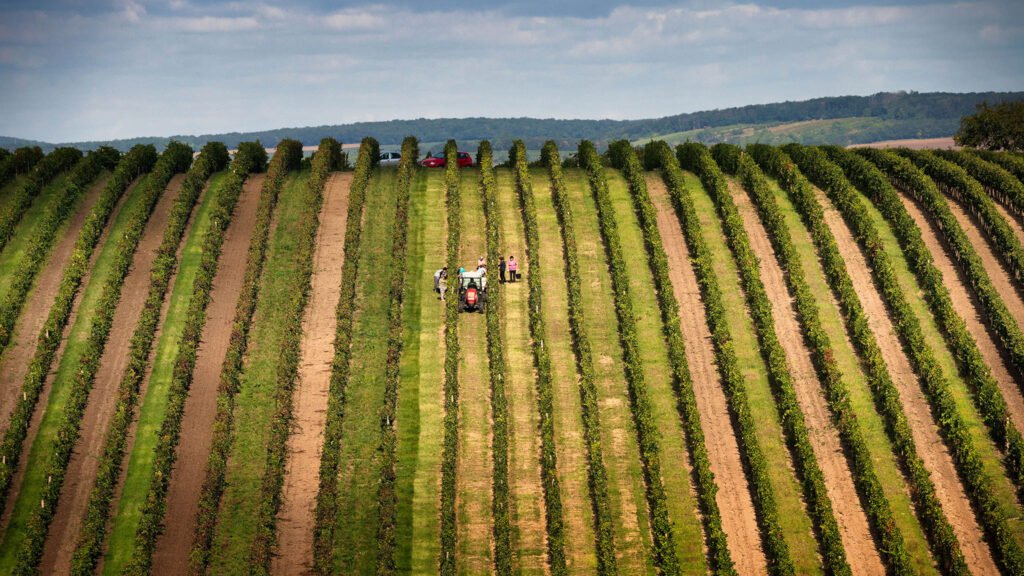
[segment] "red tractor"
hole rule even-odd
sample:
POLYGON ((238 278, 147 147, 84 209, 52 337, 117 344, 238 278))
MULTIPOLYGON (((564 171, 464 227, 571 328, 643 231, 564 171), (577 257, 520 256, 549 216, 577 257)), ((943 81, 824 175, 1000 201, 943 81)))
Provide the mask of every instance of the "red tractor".
POLYGON ((459 290, 459 312, 483 312, 486 301, 486 277, 482 276, 478 277, 464 274, 460 279, 459 290))

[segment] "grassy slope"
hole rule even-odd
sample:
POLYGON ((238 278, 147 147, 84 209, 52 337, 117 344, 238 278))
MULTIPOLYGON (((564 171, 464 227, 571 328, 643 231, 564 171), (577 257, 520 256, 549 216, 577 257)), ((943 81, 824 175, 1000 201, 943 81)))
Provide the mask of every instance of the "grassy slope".
POLYGON ((759 426, 758 438, 767 461, 772 464, 770 471, 778 507, 780 522, 797 574, 819 574, 822 568, 811 526, 783 439, 779 419, 752 323, 746 308, 744 296, 739 283, 739 276, 712 201, 694 174, 685 172, 685 182, 692 195, 706 240, 714 258, 714 264, 720 284, 739 365, 745 376, 751 412, 759 426))
POLYGON ((639 457, 635 429, 633 425, 622 362, 623 353, 618 339, 618 328, 605 253, 600 237, 595 204, 584 175, 579 169, 565 171, 565 182, 575 213, 586 327, 593 347, 598 402, 601 410, 602 437, 609 483, 609 503, 612 511, 619 571, 624 574, 654 573, 652 548, 642 468, 639 457))
POLYGON ((351 379, 347 388, 346 417, 343 422, 338 500, 338 522, 335 534, 335 556, 340 574, 372 572, 376 565, 376 532, 378 521, 377 486, 380 476, 379 446, 381 439, 379 422, 376 417, 384 402, 383 390, 388 331, 389 286, 390 275, 384 265, 390 261, 395 205, 396 170, 389 169, 376 172, 371 178, 367 190, 356 297, 356 313, 354 317, 351 379))
MULTIPOLYGON (((416 574, 436 572, 440 546, 440 492, 443 401, 443 326, 444 308, 433 292, 426 292, 425 286, 432 286, 432 274, 445 264, 445 217, 443 171, 426 171, 424 199, 413 198, 413 204, 418 207, 410 215, 411 223, 418 223, 419 237, 410 237, 410 254, 422 253, 422 265, 418 279, 423 294, 418 320, 420 328, 416 352, 406 349, 403 353, 403 378, 399 402, 408 390, 416 389, 416 405, 406 404, 402 414, 415 411, 417 415, 417 429, 406 433, 399 418, 399 463, 403 461, 402 454, 408 454, 415 462, 410 478, 401 478, 402 485, 412 484, 410 539, 408 545, 400 541, 399 549, 410 548, 407 557, 411 572, 416 574)), ((410 283, 416 283, 416 277, 410 277, 410 283)))
MULTIPOLYGON (((457 469, 457 483, 458 565, 460 573, 479 573, 493 568, 492 476, 491 435, 492 426, 490 388, 486 344, 485 316, 481 313, 462 313, 460 317, 459 331, 460 351, 459 382, 459 445, 457 469)), ((485 221, 479 184, 479 171, 462 169, 460 182, 461 208, 460 264, 468 270, 474 269, 479 256, 486 254, 485 221)))
POLYGON ((818 303, 823 327, 833 344, 833 354, 842 372, 867 445, 871 451, 874 468, 888 500, 905 542, 906 549, 912 560, 915 574, 935 573, 926 540, 912 507, 906 485, 897 464, 881 418, 875 408, 871 393, 851 343, 845 331, 841 313, 831 293, 810 236, 789 198, 774 181, 770 181, 776 200, 791 232, 794 246, 799 255, 806 279, 813 292, 820 295, 818 303))
POLYGON ((266 442, 273 411, 273 398, 284 316, 289 305, 293 300, 298 271, 294 259, 297 240, 293 232, 303 210, 308 208, 310 197, 307 188, 308 172, 290 174, 283 185, 277 210, 277 223, 270 243, 250 339, 250 344, 235 407, 235 427, 231 454, 226 471, 227 486, 222 499, 214 542, 210 573, 219 574, 246 573, 249 548, 255 529, 255 518, 261 481, 266 462, 266 442))
POLYGON ((168 389, 192 290, 202 253, 202 243, 210 222, 210 213, 215 205, 227 172, 212 175, 208 188, 194 214, 191 228, 186 237, 173 287, 170 293, 166 316, 160 328, 160 336, 155 347, 155 357, 139 413, 135 442, 128 460, 127 473, 121 496, 117 504, 104 565, 104 574, 117 574, 131 556, 134 536, 148 489, 158 431, 165 414, 168 389))
MULTIPOLYGON (((49 206, 57 201, 59 192, 65 181, 67 175, 61 174, 54 179, 35 199, 22 218, 15 227, 13 236, 0 253, 0 278, 9 278, 22 262, 25 253, 29 247, 29 242, 33 236, 33 232, 42 220, 49 206)), ((8 291, 8 281, 0 282, 0 302, 5 297, 8 291)), ((55 238, 59 238, 67 224, 66 221, 61 230, 55 238)), ((81 204, 80 198, 77 204, 81 204)))
POLYGON ((685 573, 705 573, 707 569, 703 541, 703 529, 698 515, 697 506, 690 484, 690 468, 681 420, 676 407, 676 398, 672 387, 667 345, 664 336, 659 306, 653 291, 654 280, 649 267, 642 233, 633 206, 627 183, 618 170, 607 170, 609 191, 615 211, 624 257, 626 262, 645 374, 652 410, 660 435, 663 466, 662 473, 679 561, 685 573))
POLYGON ((1000 454, 988 436, 987 430, 972 402, 966 385, 960 377, 955 362, 923 297, 920 289, 887 222, 867 198, 861 196, 878 230, 904 293, 911 307, 920 321, 925 340, 934 352, 938 362, 951 384, 950 388, 960 412, 966 423, 972 441, 984 466, 985 471, 992 479, 992 486, 1008 525, 1018 542, 1024 545, 1024 521, 1013 486, 1007 476, 1001 462, 1000 454))
MULTIPOLYGON (((578 375, 569 324, 567 302, 565 297, 566 283, 563 246, 551 193, 551 183, 545 171, 533 171, 533 185, 538 224, 539 250, 542 264, 543 308, 546 327, 546 344, 550 352, 553 388, 555 443, 565 526, 565 549, 568 569, 572 572, 593 572, 597 569, 593 512, 588 481, 586 447, 583 435, 582 409, 578 375)), ((505 187, 511 188, 511 183, 499 178, 499 201, 503 216, 519 208, 514 197, 506 197, 505 187)), ((506 300, 506 306, 511 299, 511 294, 506 300)))
MULTIPOLYGON (((511 498, 512 543, 515 569, 524 574, 543 574, 547 560, 544 495, 541 479, 538 401, 529 327, 529 288, 524 283, 503 291, 502 327, 507 372, 506 387, 509 415, 509 478, 511 498)), ((530 267, 525 258, 526 237, 514 186, 514 175, 507 169, 496 170, 496 202, 498 206, 501 253, 523 255, 520 268, 525 280, 530 267)), ((535 196, 545 195, 549 188, 545 172, 534 172, 531 177, 535 196)), ((541 256, 542 270, 562 262, 560 257, 553 262, 541 256)), ((488 262, 491 280, 497 281, 497 262, 488 262)), ((545 304, 560 292, 544 295, 545 304)), ((552 323, 545 317, 546 329, 552 323)), ((556 455, 559 446, 556 438, 556 455)), ((545 334, 550 337, 550 329, 545 334)))
POLYGON ((27 466, 25 476, 20 487, 14 486, 11 490, 20 490, 18 497, 12 508, 12 515, 0 546, 0 574, 7 574, 11 571, 31 513, 38 505, 48 459, 46 451, 55 437, 63 416, 63 407, 67 400, 73 376, 89 336, 89 331, 103 287, 115 256, 117 241, 128 224, 128 218, 136 209, 142 198, 135 192, 143 188, 141 180, 117 214, 106 243, 100 247, 88 284, 83 290, 79 307, 69 334, 64 352, 59 362, 48 399, 45 406, 40 405, 36 410, 45 410, 36 436, 32 442, 28 457, 22 460, 23 466, 27 466))

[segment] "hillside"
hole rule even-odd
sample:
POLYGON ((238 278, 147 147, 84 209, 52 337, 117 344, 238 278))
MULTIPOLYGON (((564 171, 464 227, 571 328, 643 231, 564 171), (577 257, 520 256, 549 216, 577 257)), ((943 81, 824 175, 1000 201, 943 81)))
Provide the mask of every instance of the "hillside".
MULTIPOLYGON (((385 148, 396 148, 406 135, 417 134, 423 143, 442 143, 450 137, 469 145, 488 138, 498 150, 506 150, 515 139, 522 139, 530 149, 538 149, 548 139, 567 144, 582 139, 594 140, 599 146, 616 139, 640 141, 657 137, 673 143, 689 140, 707 143, 727 142, 741 144, 756 142, 776 144, 791 142, 846 145, 884 140, 949 136, 955 132, 963 115, 973 113, 978 103, 1022 99, 1024 92, 938 93, 895 92, 861 96, 824 97, 804 101, 763 104, 681 114, 659 118, 630 120, 542 119, 534 118, 461 118, 419 119, 283 128, 262 131, 161 137, 142 137, 110 141, 75 142, 71 145, 87 150, 110 144, 123 152, 136 144, 153 144, 161 148, 174 139, 198 148, 207 142, 220 141, 233 149, 239 142, 257 140, 270 147, 286 137, 312 146, 327 136, 346 142, 357 142, 365 136, 375 137, 385 148)), ((28 141, 20 138, 0 137, 0 147, 10 148, 35 143, 49 150, 56 144, 28 141)))

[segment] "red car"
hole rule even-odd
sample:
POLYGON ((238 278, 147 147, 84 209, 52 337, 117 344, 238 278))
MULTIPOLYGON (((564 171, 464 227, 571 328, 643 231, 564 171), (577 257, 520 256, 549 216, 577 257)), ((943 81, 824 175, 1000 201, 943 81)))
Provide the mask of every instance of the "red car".
MULTIPOLYGON (((426 158, 419 163, 423 166, 430 168, 438 168, 446 166, 446 158, 442 155, 440 156, 431 156, 426 158)), ((457 162, 459 167, 473 166, 473 158, 469 153, 460 151, 461 152, 457 152, 457 162)))

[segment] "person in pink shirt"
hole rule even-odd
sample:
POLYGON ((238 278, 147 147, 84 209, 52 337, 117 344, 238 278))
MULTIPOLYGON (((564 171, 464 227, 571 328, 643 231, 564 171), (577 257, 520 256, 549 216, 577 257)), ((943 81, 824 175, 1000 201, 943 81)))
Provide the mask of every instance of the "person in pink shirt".
POLYGON ((506 264, 509 275, 509 282, 515 282, 517 278, 517 262, 514 256, 510 255, 508 259, 506 264))

